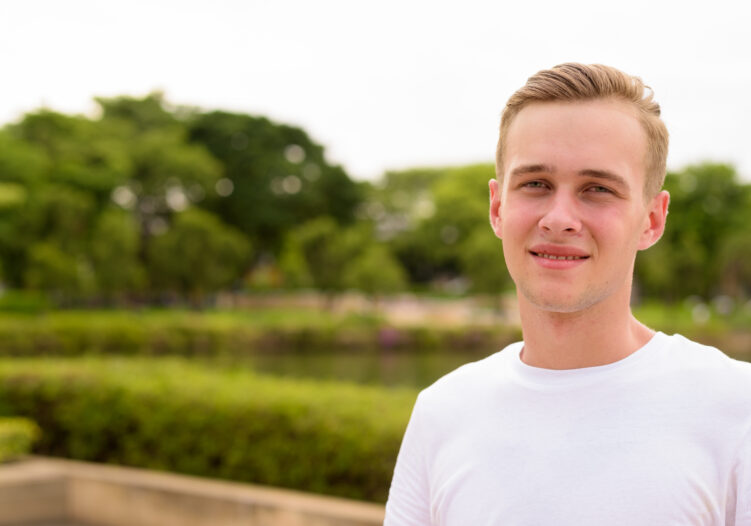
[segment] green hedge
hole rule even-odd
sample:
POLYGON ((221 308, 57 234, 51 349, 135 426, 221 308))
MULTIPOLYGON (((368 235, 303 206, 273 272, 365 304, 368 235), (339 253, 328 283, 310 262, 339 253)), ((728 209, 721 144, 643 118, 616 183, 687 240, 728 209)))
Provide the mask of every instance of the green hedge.
POLYGON ((388 326, 373 318, 318 315, 296 311, 229 313, 214 312, 204 313, 187 312, 68 311, 36 315, 5 314, 0 316, 0 354, 11 356, 27 356, 48 355, 72 356, 91 351, 106 353, 158 355, 162 354, 203 355, 225 352, 236 354, 260 352, 387 348, 415 350, 439 348, 474 349, 497 349, 521 338, 519 329, 512 327, 481 327, 447 328, 438 326, 397 328, 388 326))
POLYGON ((5 462, 29 453, 33 444, 40 437, 40 431, 38 426, 32 421, 28 419, 19 417, 0 417, 0 462, 5 462))
POLYGON ((251 372, 215 368, 208 370, 178 359, 85 359, 0 359, 0 414, 18 414, 35 419, 44 432, 35 450, 42 454, 85 460, 134 466, 272 485, 366 500, 385 501, 399 446, 417 391, 405 389, 392 390, 332 382, 299 381, 261 376, 251 372))

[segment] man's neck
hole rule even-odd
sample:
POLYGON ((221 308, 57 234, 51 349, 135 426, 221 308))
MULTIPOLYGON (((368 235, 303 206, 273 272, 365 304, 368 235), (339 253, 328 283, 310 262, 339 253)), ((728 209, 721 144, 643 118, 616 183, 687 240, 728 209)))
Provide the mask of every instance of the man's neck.
POLYGON ((532 366, 551 369, 572 369, 603 365, 615 362, 628 356, 643 346, 650 340, 654 333, 633 317, 627 300, 606 302, 575 313, 558 313, 543 310, 531 304, 520 295, 519 301, 524 343, 522 354, 522 362, 532 366))

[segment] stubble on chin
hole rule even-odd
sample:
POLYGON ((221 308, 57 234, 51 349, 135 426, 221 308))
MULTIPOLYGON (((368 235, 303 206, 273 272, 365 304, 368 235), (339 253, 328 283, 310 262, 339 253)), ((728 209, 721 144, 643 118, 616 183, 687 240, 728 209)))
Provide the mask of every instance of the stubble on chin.
POLYGON ((533 290, 526 286, 517 284, 517 296, 520 302, 523 300, 531 306, 541 311, 553 314, 560 314, 567 315, 580 313, 589 309, 602 301, 609 295, 608 291, 602 290, 598 291, 589 287, 576 296, 559 294, 537 290, 533 290))

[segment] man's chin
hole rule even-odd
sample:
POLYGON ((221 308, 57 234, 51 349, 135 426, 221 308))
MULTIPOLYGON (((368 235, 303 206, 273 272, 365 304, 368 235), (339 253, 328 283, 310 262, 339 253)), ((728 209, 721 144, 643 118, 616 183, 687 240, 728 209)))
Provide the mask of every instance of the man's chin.
POLYGON ((521 294, 526 302, 535 308, 551 314, 558 314, 567 315, 579 313, 587 310, 598 302, 598 299, 587 296, 577 297, 558 295, 550 293, 539 293, 521 290, 521 294))

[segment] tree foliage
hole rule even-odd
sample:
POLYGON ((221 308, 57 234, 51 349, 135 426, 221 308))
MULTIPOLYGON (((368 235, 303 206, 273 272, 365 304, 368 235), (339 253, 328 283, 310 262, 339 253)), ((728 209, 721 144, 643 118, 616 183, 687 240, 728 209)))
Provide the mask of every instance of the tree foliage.
POLYGON ((511 280, 506 267, 501 241, 494 235, 489 226, 475 229, 469 236, 462 248, 461 259, 463 272, 470 281, 470 287, 472 291, 487 294, 499 294, 511 286, 511 280))
POLYGON ((323 217, 305 223, 290 233, 290 241, 287 249, 299 251, 299 257, 289 253, 286 257, 290 259, 294 257, 305 262, 306 272, 310 277, 315 288, 330 294, 345 289, 342 277, 347 266, 357 253, 359 248, 357 236, 350 232, 343 232, 332 218, 323 217))
POLYGON ((377 223, 377 231, 388 240, 401 263, 407 270, 411 281, 418 283, 428 283, 440 278, 461 276, 464 246, 471 234, 479 229, 484 229, 491 239, 492 235, 488 226, 488 182, 494 175, 492 164, 482 164, 453 168, 412 170, 405 172, 394 172, 387 174, 383 185, 373 191, 373 196, 365 211, 377 223))
POLYGON ((148 264, 152 278, 152 285, 156 290, 178 291, 190 297, 195 301, 200 301, 205 294, 228 287, 236 280, 247 264, 250 253, 250 244, 244 236, 233 228, 224 224, 215 216, 208 212, 197 209, 189 209, 176 215, 173 223, 167 232, 152 238, 148 247, 148 264))
POLYGON ((748 227, 751 216, 751 186, 739 182, 737 172, 730 165, 707 163, 689 166, 679 172, 668 173, 664 187, 671 195, 667 225, 664 235, 657 245, 640 254, 637 260, 636 276, 644 294, 651 297, 659 297, 670 300, 679 300, 692 295, 710 299, 721 292, 724 272, 737 267, 743 254, 742 243, 736 239, 749 240, 748 227))
POLYGON ((90 269, 86 267, 86 263, 75 256, 67 253, 53 242, 39 242, 30 247, 27 264, 24 275, 26 286, 33 290, 41 290, 49 292, 58 299, 64 301, 71 300, 90 292, 93 286, 93 282, 90 269))
POLYGON ((110 207, 102 212, 98 217, 91 236, 90 247, 91 260, 97 281, 97 289, 102 296, 110 300, 127 297, 129 293, 138 293, 143 290, 146 278, 145 268, 139 258, 140 242, 138 226, 132 214, 116 207, 110 207))
POLYGON ((0 257, 5 285, 15 288, 33 288, 67 298, 98 298, 120 301, 134 295, 147 298, 154 292, 197 298, 239 282, 255 261, 253 256, 265 252, 277 254, 286 232, 312 218, 326 215, 342 224, 352 222, 360 197, 360 185, 352 181, 342 168, 325 162, 323 148, 311 140, 303 130, 258 117, 224 112, 202 113, 195 109, 170 106, 159 92, 140 98, 126 96, 96 99, 101 111, 97 117, 63 114, 44 108, 0 129, 0 257))
POLYGON ((304 131, 295 127, 275 124, 265 118, 217 111, 200 115, 190 123, 190 137, 195 143, 203 145, 223 164, 228 192, 226 196, 209 207, 226 222, 245 232, 260 249, 276 254, 280 251, 285 233, 303 222, 321 216, 333 218, 338 224, 346 224, 354 220, 354 212, 361 199, 360 185, 351 180, 340 166, 331 165, 325 160, 323 148, 312 141, 304 131))
POLYGON ((342 277, 342 282, 346 287, 362 291, 377 300, 383 294, 398 292, 404 290, 407 284, 406 273, 396 259, 383 244, 371 244, 364 247, 356 257, 347 266, 342 277))

